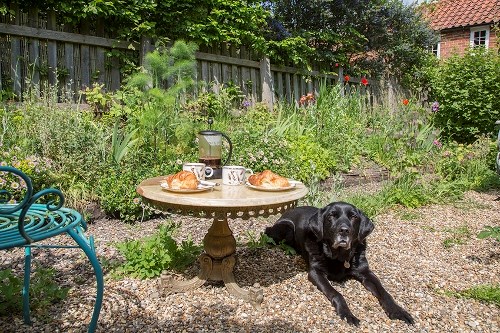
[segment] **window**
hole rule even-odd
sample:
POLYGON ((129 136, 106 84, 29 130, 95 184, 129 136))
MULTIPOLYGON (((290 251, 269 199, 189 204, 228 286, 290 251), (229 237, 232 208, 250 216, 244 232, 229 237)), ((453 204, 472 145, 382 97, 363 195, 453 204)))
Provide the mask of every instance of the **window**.
POLYGON ((470 47, 483 46, 487 48, 488 48, 489 44, 489 27, 487 26, 479 26, 481 27, 477 27, 471 28, 470 33, 470 47))
POLYGON ((440 58, 440 42, 437 43, 432 46, 431 52, 438 58, 440 58))

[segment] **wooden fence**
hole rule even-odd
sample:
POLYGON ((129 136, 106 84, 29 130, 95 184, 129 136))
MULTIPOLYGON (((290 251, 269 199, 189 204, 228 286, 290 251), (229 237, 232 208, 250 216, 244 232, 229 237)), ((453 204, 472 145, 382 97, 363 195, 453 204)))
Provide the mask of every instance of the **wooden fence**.
MULTIPOLYGON (((77 99, 81 90, 95 83, 104 84, 105 90, 112 91, 119 89, 122 82, 124 65, 121 59, 132 59, 139 64, 145 53, 154 49, 149 39, 145 39, 139 44, 118 40, 106 35, 105 23, 99 20, 92 25, 85 22, 77 26, 71 26, 58 24, 55 12, 40 13, 35 8, 26 13, 12 7, 16 14, 12 17, 7 15, 0 18, 0 89, 11 90, 19 97, 34 83, 42 88, 47 84, 57 85, 61 91, 69 92, 77 99)), ((272 106, 276 99, 292 102, 297 101, 305 93, 317 91, 321 82, 330 84, 343 79, 343 73, 321 74, 317 71, 304 72, 294 68, 270 64, 269 59, 256 55, 244 48, 237 49, 228 45, 221 45, 216 48, 202 50, 196 53, 197 65, 197 80, 205 82, 207 87, 217 88, 221 84, 232 84, 240 87, 244 94, 256 101, 263 101, 272 106)), ((360 81, 352 78, 353 83, 360 81)))

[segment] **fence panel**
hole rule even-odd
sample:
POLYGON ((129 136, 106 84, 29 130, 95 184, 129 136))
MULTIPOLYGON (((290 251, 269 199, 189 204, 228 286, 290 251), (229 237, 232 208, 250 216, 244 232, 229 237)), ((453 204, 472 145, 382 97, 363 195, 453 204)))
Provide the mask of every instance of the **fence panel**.
POLYGON ((33 85, 38 85, 42 91, 44 86, 48 84, 57 86, 61 94, 68 91, 78 98, 79 92, 95 83, 103 83, 107 90, 115 90, 119 88, 121 81, 119 58, 107 56, 110 50, 120 50, 137 58, 134 51, 129 49, 129 43, 105 37, 104 24, 98 22, 97 26, 93 32, 88 25, 84 24, 69 31, 68 27, 57 23, 57 17, 55 12, 40 13, 37 9, 32 9, 27 13, 20 12, 17 7, 13 6, 14 16, 0 16, 0 89, 11 89, 20 98, 33 85))
MULTIPOLYGON (((23 93, 29 90, 32 84, 38 84, 42 89, 48 84, 57 85, 61 95, 73 95, 76 100, 82 90, 96 83, 103 84, 106 91, 114 91, 120 88, 122 81, 120 70, 120 57, 109 56, 113 50, 123 52, 141 64, 145 53, 153 49, 151 38, 143 38, 140 45, 133 45, 134 51, 129 48, 131 43, 106 37, 105 24, 99 20, 91 26, 86 22, 76 26, 58 24, 55 12, 43 13, 34 8, 27 13, 20 12, 17 7, 12 7, 16 14, 12 18, 8 14, 0 17, 0 89, 11 89, 21 98, 23 93)), ((224 43, 218 46, 202 49, 196 53, 197 65, 197 80, 204 82, 205 89, 215 91, 222 85, 226 86, 233 85, 239 87, 246 97, 255 102, 264 101, 272 106, 275 101, 297 102, 303 94, 318 92, 321 83, 331 84, 343 81, 342 68, 337 68, 338 73, 327 75, 317 71, 307 72, 291 67, 273 65, 266 59, 244 47, 238 48, 224 43)), ((359 80, 352 78, 350 84, 359 84, 359 80)))

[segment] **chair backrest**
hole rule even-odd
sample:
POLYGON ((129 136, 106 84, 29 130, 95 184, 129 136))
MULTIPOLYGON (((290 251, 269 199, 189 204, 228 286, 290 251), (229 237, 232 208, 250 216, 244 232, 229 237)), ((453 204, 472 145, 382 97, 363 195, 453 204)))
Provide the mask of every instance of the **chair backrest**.
POLYGON ((0 177, 5 178, 9 173, 23 180, 25 184, 22 188, 22 197, 15 197, 13 189, 9 190, 7 182, 3 180, 4 186, 0 190, 0 217, 2 217, 0 227, 1 241, 0 248, 13 247, 31 243, 34 241, 47 238, 63 232, 71 225, 84 221, 79 213, 63 208, 64 202, 64 196, 60 190, 52 188, 44 189, 34 194, 32 181, 25 173, 18 169, 10 166, 0 166, 0 177), (35 203, 42 197, 49 198, 45 204, 35 203), (17 231, 12 227, 15 221, 17 224, 17 231))

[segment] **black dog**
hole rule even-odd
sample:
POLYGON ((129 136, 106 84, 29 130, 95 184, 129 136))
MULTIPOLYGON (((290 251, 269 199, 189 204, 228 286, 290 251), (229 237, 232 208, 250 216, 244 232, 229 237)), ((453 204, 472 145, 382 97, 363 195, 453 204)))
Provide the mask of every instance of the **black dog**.
POLYGON ((372 221, 353 205, 343 202, 334 202, 321 209, 309 206, 295 208, 284 213, 272 227, 266 228, 265 233, 278 243, 284 241, 287 245, 291 246, 305 259, 308 269, 308 279, 325 295, 335 308, 339 316, 350 324, 359 325, 359 319, 352 314, 343 296, 334 289, 330 281, 340 282, 350 279, 354 279, 358 281, 377 298, 382 307, 391 319, 398 319, 410 324, 414 323, 412 316, 395 302, 391 295, 386 291, 377 277, 369 268, 368 262, 365 256, 366 244, 365 238, 373 231, 374 227, 372 221))

